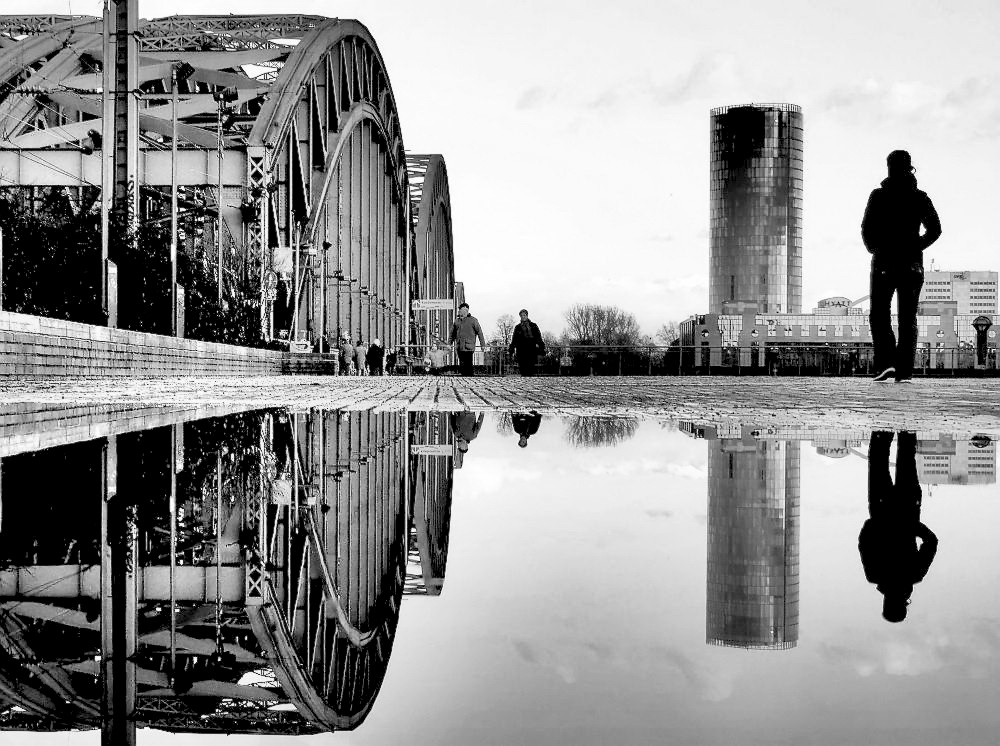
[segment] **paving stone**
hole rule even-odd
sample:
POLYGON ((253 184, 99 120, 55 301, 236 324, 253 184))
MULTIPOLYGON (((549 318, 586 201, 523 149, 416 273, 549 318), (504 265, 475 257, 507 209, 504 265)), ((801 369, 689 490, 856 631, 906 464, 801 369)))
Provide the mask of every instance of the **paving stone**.
POLYGON ((0 411, 7 411, 7 405, 28 403, 81 406, 119 402, 140 407, 159 406, 308 407, 393 410, 452 410, 501 411, 533 409, 544 414, 603 414, 658 417, 715 425, 736 423, 769 428, 863 432, 874 428, 948 433, 1000 435, 1000 379, 923 379, 909 385, 877 384, 862 378, 672 377, 506 378, 409 377, 249 376, 241 377, 100 378, 56 379, 42 377, 0 380, 0 411))

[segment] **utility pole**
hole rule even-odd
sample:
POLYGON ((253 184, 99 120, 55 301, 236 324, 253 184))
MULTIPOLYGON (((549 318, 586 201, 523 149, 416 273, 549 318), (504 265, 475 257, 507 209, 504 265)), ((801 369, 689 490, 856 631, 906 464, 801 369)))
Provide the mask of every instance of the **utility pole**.
MULTIPOLYGON (((130 745, 136 743, 136 667, 134 660, 137 647, 137 573, 138 551, 135 528, 125 498, 116 495, 117 452, 115 439, 112 435, 107 441, 104 466, 104 498, 102 502, 101 621, 102 651, 102 744, 130 745)), ((130 241, 136 240, 138 196, 138 103, 135 92, 138 85, 138 59, 136 33, 138 24, 138 0, 111 0, 105 11, 104 70, 103 102, 106 128, 109 119, 113 119, 113 137, 102 142, 114 155, 103 163, 102 186, 106 188, 113 182, 113 191, 102 192, 102 253, 107 251, 108 225, 104 210, 109 209, 123 217, 130 241)), ((115 301, 108 297, 108 263, 105 255, 102 271, 102 302, 109 311, 115 301)), ((109 323, 114 323, 113 314, 109 314, 109 323)))
POLYGON ((137 224, 138 192, 138 101, 135 93, 138 85, 138 58, 136 34, 138 23, 138 0, 111 0, 115 8, 114 48, 114 138, 113 142, 114 162, 114 184, 113 211, 121 213, 125 218, 130 230, 135 231, 137 224))

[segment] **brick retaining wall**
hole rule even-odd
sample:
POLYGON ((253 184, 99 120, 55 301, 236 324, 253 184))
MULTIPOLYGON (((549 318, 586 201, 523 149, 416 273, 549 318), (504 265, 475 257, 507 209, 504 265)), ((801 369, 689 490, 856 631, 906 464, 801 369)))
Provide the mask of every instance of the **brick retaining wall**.
POLYGON ((199 341, 97 326, 49 318, 0 311, 0 377, 24 376, 149 376, 206 375, 231 376, 333 373, 333 356, 282 352, 199 341))

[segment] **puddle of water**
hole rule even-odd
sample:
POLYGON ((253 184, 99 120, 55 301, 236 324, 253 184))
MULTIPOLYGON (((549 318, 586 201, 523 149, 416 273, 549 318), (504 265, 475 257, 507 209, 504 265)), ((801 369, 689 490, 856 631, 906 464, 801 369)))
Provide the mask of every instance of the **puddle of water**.
POLYGON ((99 727, 104 677, 135 682, 115 694, 143 726, 195 732, 208 743, 224 732, 306 734, 334 728, 351 743, 648 743, 993 743, 1000 718, 995 705, 1000 689, 1000 511, 995 444, 988 438, 960 440, 934 433, 779 433, 613 417, 541 417, 532 413, 476 414, 259 410, 206 419, 179 412, 125 425, 106 422, 69 431, 51 417, 0 436, 0 629, 4 727, 26 731, 99 727))

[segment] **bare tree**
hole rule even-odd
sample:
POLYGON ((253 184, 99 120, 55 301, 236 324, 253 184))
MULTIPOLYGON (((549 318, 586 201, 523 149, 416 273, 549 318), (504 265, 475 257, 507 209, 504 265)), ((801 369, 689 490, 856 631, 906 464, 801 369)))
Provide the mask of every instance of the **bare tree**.
POLYGON ((502 314, 496 321, 495 329, 491 341, 501 345, 505 349, 509 347, 512 337, 513 331, 517 323, 511 314, 502 314))
POLYGON ((565 335, 572 344, 622 345, 632 345, 641 343, 642 337, 638 322, 633 314, 615 306, 578 303, 565 312, 566 324, 565 335))
POLYGON ((680 338, 679 324, 671 321, 661 325, 655 333, 655 338, 658 343, 664 345, 669 345, 680 338))
POLYGON ((575 416, 566 420, 564 438, 575 447, 582 448, 616 446, 634 436, 638 429, 639 423, 638 419, 630 417, 615 417, 575 416))

